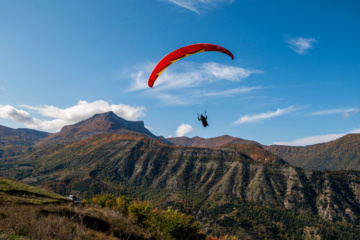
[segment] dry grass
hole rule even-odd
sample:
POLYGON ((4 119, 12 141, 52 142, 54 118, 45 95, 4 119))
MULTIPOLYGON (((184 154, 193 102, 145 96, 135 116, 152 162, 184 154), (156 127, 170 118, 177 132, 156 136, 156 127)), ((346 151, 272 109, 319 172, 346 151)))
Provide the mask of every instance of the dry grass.
POLYGON ((22 206, 11 205, 7 206, 4 206, 0 208, 3 218, 0 220, 2 233, 0 239, 11 239, 11 237, 20 236, 24 239, 87 239, 84 229, 81 225, 70 221, 65 217, 50 215, 47 216, 40 214, 40 207, 32 206, 22 206))
POLYGON ((2 205, 0 208, 0 240, 11 239, 32 239, 41 240, 58 239, 63 240, 77 239, 81 240, 92 239, 148 239, 150 235, 154 236, 154 234, 148 234, 142 229, 133 224, 130 220, 110 210, 106 210, 94 208, 76 208, 60 206, 50 206, 12 205, 2 205))

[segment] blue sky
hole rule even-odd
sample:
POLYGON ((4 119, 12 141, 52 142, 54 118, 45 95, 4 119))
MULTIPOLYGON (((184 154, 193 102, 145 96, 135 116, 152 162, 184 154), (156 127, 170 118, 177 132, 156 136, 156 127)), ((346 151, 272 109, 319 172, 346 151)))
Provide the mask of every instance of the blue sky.
POLYGON ((360 14, 360 2, 354 1, 298 1, 230 0, 116 0, 98 1, 36 1, 6 0, 0 3, 0 125, 15 128, 31 128, 51 132, 59 131, 64 125, 73 124, 97 113, 111 111, 128 120, 143 120, 146 126, 156 135, 210 138, 226 134, 267 144, 306 145, 329 141, 350 133, 360 133, 359 93, 360 85, 360 14), (153 88, 147 88, 147 81, 152 69, 160 59, 173 50, 193 43, 213 43, 229 49, 236 58, 232 61, 227 55, 215 52, 206 52, 190 56, 173 64, 159 77, 153 88), (203 128, 197 118, 197 114, 207 111, 210 128, 203 128))

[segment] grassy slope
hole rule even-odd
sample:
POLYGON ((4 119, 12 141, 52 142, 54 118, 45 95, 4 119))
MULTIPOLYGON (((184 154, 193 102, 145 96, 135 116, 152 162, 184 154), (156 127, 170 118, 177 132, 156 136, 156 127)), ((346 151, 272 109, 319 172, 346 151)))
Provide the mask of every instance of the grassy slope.
POLYGON ((0 204, 8 203, 15 204, 42 204, 53 203, 70 202, 66 198, 54 193, 45 190, 40 188, 33 187, 23 183, 3 178, 0 178, 0 204))

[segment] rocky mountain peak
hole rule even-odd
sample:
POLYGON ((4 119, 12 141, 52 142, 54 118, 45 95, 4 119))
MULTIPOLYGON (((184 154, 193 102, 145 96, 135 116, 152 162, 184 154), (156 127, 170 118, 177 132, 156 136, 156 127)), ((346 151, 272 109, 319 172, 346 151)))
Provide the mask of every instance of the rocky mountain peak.
POLYGON ((72 125, 68 125, 63 127, 60 132, 53 134, 43 142, 48 142, 56 139, 57 140, 61 139, 64 140, 68 138, 82 138, 90 136, 101 133, 139 133, 144 134, 155 139, 159 139, 149 131, 149 130, 145 128, 143 121, 131 121, 121 118, 111 111, 103 113, 96 114, 90 118, 77 123, 72 125))

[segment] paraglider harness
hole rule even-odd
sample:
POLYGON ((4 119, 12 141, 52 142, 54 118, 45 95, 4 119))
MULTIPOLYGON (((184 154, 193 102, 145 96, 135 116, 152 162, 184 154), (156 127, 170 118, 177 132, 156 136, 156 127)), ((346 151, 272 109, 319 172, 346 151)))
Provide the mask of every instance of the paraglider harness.
POLYGON ((205 110, 205 118, 201 113, 201 115, 200 117, 198 113, 198 120, 201 121, 202 125, 205 127, 209 126, 207 121, 207 117, 206 112, 205 110))

